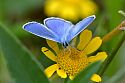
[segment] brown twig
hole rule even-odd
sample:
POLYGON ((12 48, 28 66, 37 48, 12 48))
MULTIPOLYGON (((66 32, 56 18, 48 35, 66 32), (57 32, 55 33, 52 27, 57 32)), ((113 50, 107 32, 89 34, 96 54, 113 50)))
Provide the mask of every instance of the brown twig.
POLYGON ((102 38, 103 43, 109 40, 113 37, 117 35, 121 32, 125 30, 125 19, 122 23, 109 33, 102 38))

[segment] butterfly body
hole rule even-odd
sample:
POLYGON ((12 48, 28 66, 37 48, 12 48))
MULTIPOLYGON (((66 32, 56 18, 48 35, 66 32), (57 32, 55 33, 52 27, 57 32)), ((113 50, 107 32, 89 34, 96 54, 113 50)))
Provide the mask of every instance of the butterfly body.
POLYGON ((95 15, 91 15, 93 16, 90 16, 84 19, 75 25, 70 22, 60 18, 52 17, 48 18, 44 20, 44 24, 43 24, 36 22, 32 21, 34 22, 29 22, 25 24, 24 23, 23 29, 33 34, 43 38, 48 39, 53 41, 58 42, 64 45, 65 46, 67 46, 70 41, 82 31, 90 24, 92 23, 95 18, 95 15))

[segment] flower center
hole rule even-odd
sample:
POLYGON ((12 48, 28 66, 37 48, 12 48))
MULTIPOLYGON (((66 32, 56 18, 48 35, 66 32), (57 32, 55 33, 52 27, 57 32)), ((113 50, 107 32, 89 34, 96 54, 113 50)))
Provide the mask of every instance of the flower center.
POLYGON ((68 47, 68 48, 61 51, 57 56, 57 64, 58 64, 60 69, 64 70, 69 76, 74 76, 86 67, 89 63, 88 59, 86 55, 81 55, 82 51, 77 50, 77 49, 72 47, 68 47))

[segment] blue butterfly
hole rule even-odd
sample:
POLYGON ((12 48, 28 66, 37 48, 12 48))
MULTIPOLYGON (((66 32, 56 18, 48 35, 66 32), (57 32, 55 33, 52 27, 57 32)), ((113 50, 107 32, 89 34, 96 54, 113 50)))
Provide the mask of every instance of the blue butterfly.
POLYGON ((48 18, 44 20, 44 24, 41 24, 37 22, 29 22, 23 25, 23 29, 33 34, 43 38, 55 41, 60 43, 64 45, 65 46, 76 36, 82 31, 90 24, 92 23, 95 18, 95 15, 91 15, 93 16, 90 16, 84 19, 75 25, 70 22, 60 18, 52 17, 48 18))

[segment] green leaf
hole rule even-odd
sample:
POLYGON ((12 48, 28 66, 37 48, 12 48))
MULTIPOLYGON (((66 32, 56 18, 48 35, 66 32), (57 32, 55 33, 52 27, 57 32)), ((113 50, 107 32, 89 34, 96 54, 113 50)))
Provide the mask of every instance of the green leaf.
POLYGON ((10 13, 15 14, 15 13, 20 15, 28 11, 29 10, 42 6, 41 7, 44 5, 44 0, 17 0, 19 1, 15 0, 1 0, 0 3, 1 10, 0 10, 2 14, 4 11, 4 15, 6 13, 10 13))
POLYGON ((73 81, 70 82, 73 83, 89 83, 90 82, 90 78, 91 78, 93 74, 95 74, 98 70, 100 66, 101 62, 99 61, 94 63, 93 63, 86 68, 75 77, 73 81))
POLYGON ((120 43, 118 48, 117 46, 114 48, 118 49, 113 51, 115 52, 112 54, 114 57, 110 59, 112 59, 111 62, 109 60, 107 64, 109 65, 105 66, 108 68, 104 70, 106 70, 103 75, 104 79, 106 78, 105 82, 106 81, 105 83, 122 83, 117 81, 121 80, 121 82, 124 78, 125 74, 125 64, 124 63, 125 59, 125 55, 124 57, 125 53, 125 49, 124 51, 125 47, 125 41, 124 43, 125 32, 124 35, 121 37, 124 39, 120 40, 119 44, 120 42, 121 44, 120 46, 120 43), (111 81, 113 82, 107 82, 108 80, 111 81), (107 77, 108 75, 108 79, 107 77))
POLYGON ((109 29, 112 30, 115 26, 116 28, 116 24, 117 25, 121 22, 122 18, 120 14, 117 12, 122 9, 124 8, 122 8, 124 4, 124 0, 114 0, 116 1, 110 0, 104 0, 105 5, 106 9, 105 7, 106 11, 104 12, 106 12, 109 19, 109 25, 110 25, 109 29))
POLYGON ((0 83, 13 83, 14 81, 11 77, 7 68, 7 64, 4 57, 3 53, 0 51, 0 83))
MULTIPOLYGON (((105 8, 104 14, 105 13, 107 18, 106 23, 104 27, 105 28, 109 31, 108 32, 112 30, 118 26, 120 22, 121 24, 122 20, 124 20, 124 18, 120 13, 119 15, 118 11, 123 9, 124 4, 125 0, 114 0, 116 1, 110 0, 104 0, 105 8)), ((121 38, 121 36, 117 36, 116 38, 116 35, 113 39, 112 38, 110 42, 109 40, 103 48, 107 50, 105 51, 109 52, 107 53, 112 52, 112 49, 113 51, 115 47, 118 43, 121 38)), ((101 32, 103 32, 102 30, 101 32)))
POLYGON ((20 20, 24 18, 25 20, 26 18, 24 17, 28 17, 29 16, 29 12, 30 14, 31 12, 39 9, 41 11, 44 4, 44 1, 46 0, 0 0, 0 21, 2 21, 4 23, 9 24, 7 23, 12 23, 13 21, 13 19, 17 19, 20 20), (27 14, 28 16, 26 16, 27 14))
POLYGON ((123 83, 119 81, 125 80, 124 79, 125 73, 125 67, 121 67, 123 68, 120 68, 118 72, 115 73, 117 74, 115 74, 110 78, 103 83, 123 83))
MULTIPOLYGON (((4 63, 7 63, 5 64, 0 63, 0 65, 2 65, 2 67, 0 67, 0 71, 4 66, 6 67, 5 74, 8 71, 9 76, 14 80, 12 83, 49 83, 48 79, 47 79, 42 70, 43 70, 43 67, 42 66, 35 57, 35 56, 30 53, 20 42, 8 29, 0 25, 0 51, 2 54, 0 57, 3 57, 4 59, 4 63)), ((5 82, 3 83, 7 83, 9 82, 5 82)))

